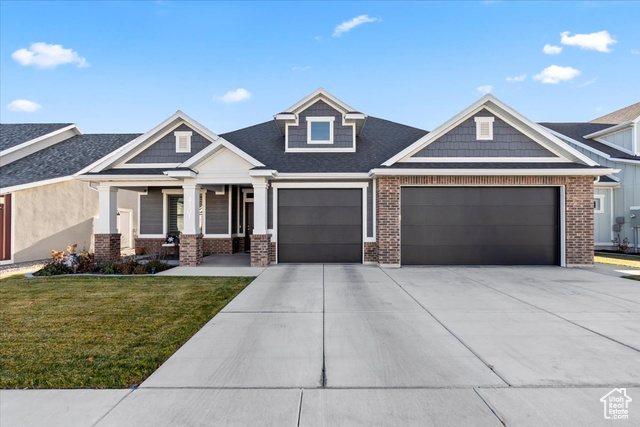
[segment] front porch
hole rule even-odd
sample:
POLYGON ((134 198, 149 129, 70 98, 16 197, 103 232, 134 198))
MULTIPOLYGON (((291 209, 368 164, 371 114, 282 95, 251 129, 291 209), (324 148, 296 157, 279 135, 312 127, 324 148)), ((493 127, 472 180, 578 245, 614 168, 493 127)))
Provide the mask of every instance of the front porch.
POLYGON ((251 267, 251 254, 238 252, 233 254, 211 255, 203 257, 202 263, 195 267, 188 267, 180 266, 157 274, 159 275, 172 276, 205 276, 228 277, 250 277, 257 276, 263 272, 266 267, 251 267))

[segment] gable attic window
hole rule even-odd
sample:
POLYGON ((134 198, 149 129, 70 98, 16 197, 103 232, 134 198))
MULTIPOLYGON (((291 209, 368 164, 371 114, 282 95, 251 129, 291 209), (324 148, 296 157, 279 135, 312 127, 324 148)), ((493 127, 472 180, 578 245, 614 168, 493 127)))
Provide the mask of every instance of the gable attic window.
POLYGON ((485 140, 489 141, 493 140, 493 127, 494 117, 475 117, 476 129, 476 140, 485 140))
POLYGON ((191 153, 191 141, 192 131, 176 131, 174 133, 176 140, 176 153, 191 153))
POLYGON ((333 128, 335 117, 331 116, 332 117, 307 117, 307 144, 333 144, 333 128))

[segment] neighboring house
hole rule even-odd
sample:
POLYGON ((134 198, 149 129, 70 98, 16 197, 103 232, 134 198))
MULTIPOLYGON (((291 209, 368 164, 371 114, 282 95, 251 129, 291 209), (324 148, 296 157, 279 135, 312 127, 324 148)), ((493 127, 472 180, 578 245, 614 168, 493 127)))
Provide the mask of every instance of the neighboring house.
MULTIPOLYGON (((62 250, 75 243, 82 249, 93 250, 94 219, 98 214, 98 192, 91 184, 73 179, 73 175, 81 171, 106 155, 112 153, 139 135, 97 135, 83 134, 75 124, 0 124, 0 265, 45 259, 50 257, 51 250, 62 250)), ((137 193, 122 190, 119 194, 117 206, 121 209, 122 246, 131 246, 133 242, 133 213, 137 208, 137 193)))
POLYGON ((218 136, 180 111, 75 176, 78 181, 93 184, 99 193, 99 216, 95 237, 96 258, 105 259, 118 254, 122 242, 117 226, 118 199, 122 191, 134 191, 138 195, 136 247, 145 247, 149 253, 158 252, 167 234, 181 233, 180 264, 197 266, 205 255, 250 250, 252 266, 273 263, 318 263, 322 262, 375 263, 385 266, 420 264, 503 264, 588 265, 593 263, 593 181, 599 177, 618 173, 617 165, 605 168, 538 124, 534 123, 488 94, 430 133, 362 113, 320 88, 269 121, 218 136))
POLYGON ((577 150, 604 166, 619 169, 617 173, 605 176, 595 183, 594 196, 594 218, 595 248, 607 249, 614 247, 614 240, 622 242, 626 239, 633 246, 632 215, 640 216, 640 102, 585 123, 540 123, 556 136, 570 144, 577 150), (619 233, 613 230, 618 218, 624 218, 624 224, 621 225, 619 233))

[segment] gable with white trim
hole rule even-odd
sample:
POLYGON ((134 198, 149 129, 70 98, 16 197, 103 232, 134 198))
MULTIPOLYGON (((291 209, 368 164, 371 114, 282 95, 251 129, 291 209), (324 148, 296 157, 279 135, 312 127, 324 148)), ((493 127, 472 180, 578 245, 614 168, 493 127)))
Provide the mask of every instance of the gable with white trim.
POLYGON ((385 162, 383 166, 391 166, 396 163, 436 163, 441 162, 498 163, 502 162, 509 163, 577 163, 595 167, 595 162, 549 132, 541 126, 527 119, 490 94, 482 98, 440 126, 385 162), (492 127, 490 137, 479 138, 478 127, 484 122, 483 118, 494 118, 490 122, 492 127))
POLYGON ((157 164, 176 163, 182 163, 190 158, 211 144, 212 142, 183 122, 176 127, 165 134, 158 139, 149 146, 133 156, 123 164, 127 165, 136 165, 153 163, 157 164))

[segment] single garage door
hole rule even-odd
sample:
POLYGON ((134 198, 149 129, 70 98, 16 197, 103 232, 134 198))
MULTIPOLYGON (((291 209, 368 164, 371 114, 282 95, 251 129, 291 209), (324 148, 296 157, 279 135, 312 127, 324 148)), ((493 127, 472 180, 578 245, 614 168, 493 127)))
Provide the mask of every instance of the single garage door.
POLYGON ((362 189, 278 189, 278 263, 362 263, 362 189))
POLYGON ((406 187, 401 189, 401 263, 407 265, 558 265, 560 248, 559 188, 546 187, 406 187))

